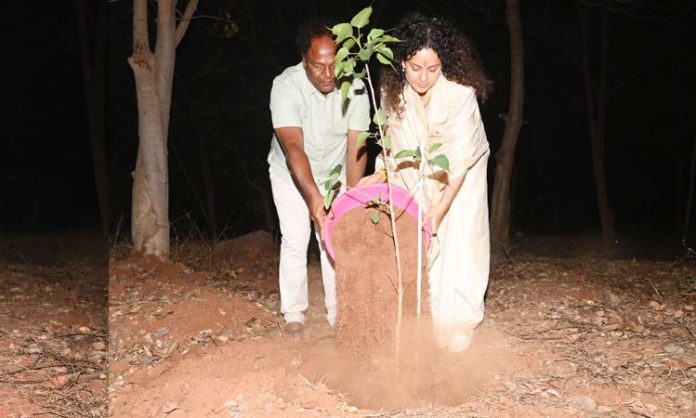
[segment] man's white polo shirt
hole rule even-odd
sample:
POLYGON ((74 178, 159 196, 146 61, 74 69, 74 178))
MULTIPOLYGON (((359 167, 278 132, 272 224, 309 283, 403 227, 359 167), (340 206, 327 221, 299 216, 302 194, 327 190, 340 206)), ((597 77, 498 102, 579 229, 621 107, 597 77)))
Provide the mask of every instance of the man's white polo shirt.
MULTIPOLYGON (((342 103, 340 91, 336 89, 325 95, 320 92, 311 84, 301 63, 287 69, 274 79, 271 95, 270 105, 273 128, 286 127, 301 127, 303 132, 304 150, 308 157, 312 173, 321 193, 326 193, 322 185, 327 180, 332 169, 338 164, 343 164, 344 168, 341 179, 344 185, 348 130, 365 131, 370 127, 370 109, 368 93, 362 80, 353 80, 346 104, 342 103)), ((274 133, 268 158, 270 172, 290 183, 293 181, 282 149, 274 133)))

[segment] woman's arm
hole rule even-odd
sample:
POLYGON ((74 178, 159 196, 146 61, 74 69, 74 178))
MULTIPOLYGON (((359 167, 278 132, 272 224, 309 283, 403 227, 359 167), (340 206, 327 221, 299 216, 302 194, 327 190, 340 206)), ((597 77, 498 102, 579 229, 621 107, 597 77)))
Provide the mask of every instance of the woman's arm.
POLYGON ((440 224, 443 218, 448 211, 455 197, 460 190, 464 181, 465 175, 461 175, 457 177, 449 180, 444 189, 443 194, 439 201, 430 208, 425 217, 424 221, 430 224, 432 234, 436 235, 440 224))

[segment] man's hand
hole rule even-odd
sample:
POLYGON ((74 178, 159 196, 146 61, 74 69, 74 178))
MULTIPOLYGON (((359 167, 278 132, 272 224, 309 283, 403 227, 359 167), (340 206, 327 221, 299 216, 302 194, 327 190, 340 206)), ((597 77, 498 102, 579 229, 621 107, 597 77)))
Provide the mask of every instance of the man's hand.
POLYGON ((327 217, 327 212, 324 206, 323 198, 320 194, 317 198, 317 196, 312 197, 308 203, 309 210, 311 219, 315 223, 315 227, 319 230, 317 232, 323 237, 322 233, 324 229, 325 224, 327 217))

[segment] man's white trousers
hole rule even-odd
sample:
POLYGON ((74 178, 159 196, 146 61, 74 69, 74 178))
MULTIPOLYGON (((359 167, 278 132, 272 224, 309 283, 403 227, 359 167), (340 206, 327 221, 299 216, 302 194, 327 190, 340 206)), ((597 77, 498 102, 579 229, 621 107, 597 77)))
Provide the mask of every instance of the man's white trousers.
MULTIPOLYGON (((274 202, 278 214, 281 236, 279 275, 279 283, 281 302, 281 311, 284 315, 286 323, 293 322, 305 322, 305 312, 309 305, 308 300, 307 253, 311 230, 311 220, 306 202, 297 188, 294 184, 290 184, 271 172, 270 177, 274 202)), ((315 237, 319 243, 321 267, 328 321, 331 326, 335 325, 336 315, 336 297, 335 272, 319 234, 315 232, 315 237)))

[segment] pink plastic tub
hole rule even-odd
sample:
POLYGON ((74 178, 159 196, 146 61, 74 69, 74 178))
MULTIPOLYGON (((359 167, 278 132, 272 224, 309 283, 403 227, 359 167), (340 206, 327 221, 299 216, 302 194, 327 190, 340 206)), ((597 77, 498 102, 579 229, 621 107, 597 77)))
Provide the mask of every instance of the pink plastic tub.
MULTIPOLYGON (((323 239, 328 253, 332 259, 336 258, 331 239, 333 230, 338 221, 347 213, 354 208, 364 206, 366 202, 379 197, 385 204, 389 199, 389 193, 387 183, 377 183, 371 185, 359 188, 354 188, 338 196, 332 204, 332 208, 334 215, 334 220, 327 220, 323 233, 323 239)), ((396 208, 404 209, 413 219, 417 219, 418 213, 418 204, 412 195, 411 195, 404 189, 400 187, 392 185, 392 191, 393 203, 396 208)), ((424 225, 424 239, 425 247, 428 247, 430 240, 430 235, 429 226, 424 225)), ((426 215, 422 212, 422 216, 426 215)))

